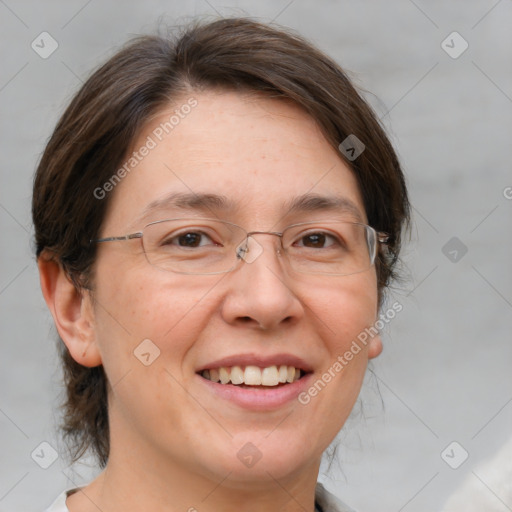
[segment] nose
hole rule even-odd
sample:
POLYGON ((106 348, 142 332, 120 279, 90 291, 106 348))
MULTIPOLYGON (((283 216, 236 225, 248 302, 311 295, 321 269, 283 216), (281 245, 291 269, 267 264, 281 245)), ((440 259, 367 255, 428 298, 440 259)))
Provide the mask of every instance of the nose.
POLYGON ((228 291, 222 305, 222 315, 225 321, 233 325, 243 325, 265 330, 275 329, 283 324, 296 324, 305 313, 301 302, 295 292, 296 284, 285 271, 280 240, 273 236, 258 236, 258 241, 252 234, 248 239, 248 251, 241 254, 244 260, 240 262, 236 269, 228 275, 228 291))

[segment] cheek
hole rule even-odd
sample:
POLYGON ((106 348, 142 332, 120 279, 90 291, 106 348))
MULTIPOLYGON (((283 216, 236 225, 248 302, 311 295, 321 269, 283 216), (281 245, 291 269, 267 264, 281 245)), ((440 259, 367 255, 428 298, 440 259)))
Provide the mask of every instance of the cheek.
POLYGON ((330 352, 341 353, 366 329, 373 325, 376 319, 378 299, 377 294, 377 282, 375 272, 365 272, 360 274, 340 277, 339 286, 330 285, 316 294, 314 300, 315 304, 315 310, 325 325, 324 331, 328 334, 330 352))
POLYGON ((125 363, 133 364, 134 352, 142 341, 149 339, 163 352, 172 350, 174 361, 179 361, 181 357, 191 346, 205 327, 211 314, 212 305, 204 293, 221 278, 215 276, 206 288, 204 278, 200 280, 195 276, 188 276, 185 286, 183 276, 176 276, 155 269, 146 264, 143 268, 133 268, 120 272, 111 267, 109 271, 98 275, 96 290, 97 303, 96 312, 96 324, 102 356, 108 360, 103 363, 107 365, 109 359, 124 360, 125 363))
MULTIPOLYGON (((314 319, 313 331, 320 334, 323 343, 318 349, 324 351, 322 367, 308 389, 299 396, 299 403, 304 406, 306 416, 317 418, 325 418, 324 427, 319 434, 326 447, 339 431, 349 415, 360 391, 368 361, 368 346, 357 342, 358 336, 375 322, 377 311, 377 289, 375 272, 366 272, 360 274, 338 278, 338 286, 334 286, 332 280, 323 287, 318 287, 309 296, 308 308, 311 312, 310 318, 314 319)), ((308 440, 311 440, 311 432, 307 432, 308 440)))

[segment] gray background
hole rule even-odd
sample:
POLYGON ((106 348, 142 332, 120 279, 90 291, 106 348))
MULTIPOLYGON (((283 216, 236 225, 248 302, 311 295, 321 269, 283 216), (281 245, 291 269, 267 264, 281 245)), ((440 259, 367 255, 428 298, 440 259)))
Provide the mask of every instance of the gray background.
MULTIPOLYGON (((1 230, 0 303, 2 352, 0 378, 0 511, 42 511, 65 488, 88 480, 95 471, 84 465, 68 468, 54 427, 61 388, 51 321, 41 296, 30 240, 32 231, 29 209, 32 177, 37 161, 60 113, 89 72, 134 34, 154 31, 159 21, 175 25, 194 15, 210 17, 248 15, 296 29, 340 62, 367 91, 367 98, 381 116, 401 156, 407 174, 414 211, 412 237, 404 252, 407 280, 394 288, 390 299, 403 303, 403 310, 386 329, 384 354, 375 362, 354 413, 340 436, 339 467, 322 477, 328 488, 360 511, 511 511, 512 507, 510 436, 512 432, 511 338, 512 302, 512 199, 511 146, 512 110, 512 0, 450 1, 433 0, 347 1, 190 1, 31 1, 0 0, 0 131, 1 151, 0 226, 1 230), (32 461, 31 452, 43 441, 48 441, 61 455, 46 471, 32 461), (42 31, 48 31, 60 46, 51 56, 43 60, 30 46, 42 31), (454 59, 440 45, 455 30, 470 44, 460 57, 454 59), (470 456, 457 470, 450 467, 440 455, 453 440, 460 443, 444 457, 455 466, 466 449, 470 456)), ((452 54, 461 49, 462 40, 448 39, 452 54)))

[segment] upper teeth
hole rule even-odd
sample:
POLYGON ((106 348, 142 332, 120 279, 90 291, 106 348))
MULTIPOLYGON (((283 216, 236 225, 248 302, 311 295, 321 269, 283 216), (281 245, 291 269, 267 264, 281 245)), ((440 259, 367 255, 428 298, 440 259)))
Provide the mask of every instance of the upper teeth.
POLYGON ((282 365, 278 367, 274 365, 269 367, 261 368, 257 366, 247 366, 244 368, 240 366, 214 368, 202 371, 202 376, 214 382, 218 382, 225 384, 231 383, 237 385, 243 384, 250 385, 276 386, 280 383, 291 383, 299 379, 301 375, 301 371, 293 366, 282 365))

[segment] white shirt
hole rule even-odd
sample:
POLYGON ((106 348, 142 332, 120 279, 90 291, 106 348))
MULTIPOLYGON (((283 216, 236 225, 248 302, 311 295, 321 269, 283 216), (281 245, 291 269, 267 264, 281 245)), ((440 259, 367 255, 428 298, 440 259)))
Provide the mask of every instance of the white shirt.
MULTIPOLYGON (((315 500, 322 512, 356 512, 350 508, 335 497, 334 495, 327 491, 321 483, 317 483, 315 495, 315 500)), ((66 497, 81 488, 74 488, 63 492, 58 497, 49 508, 46 509, 45 512, 69 512, 69 511, 66 505, 66 497)))

